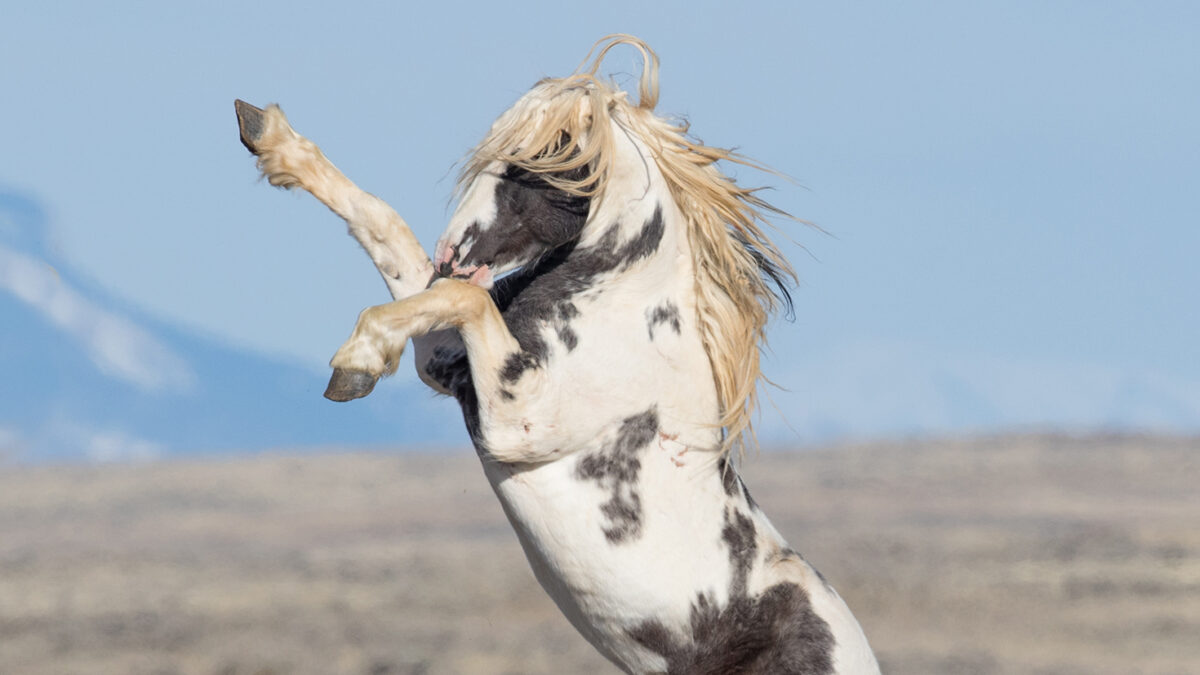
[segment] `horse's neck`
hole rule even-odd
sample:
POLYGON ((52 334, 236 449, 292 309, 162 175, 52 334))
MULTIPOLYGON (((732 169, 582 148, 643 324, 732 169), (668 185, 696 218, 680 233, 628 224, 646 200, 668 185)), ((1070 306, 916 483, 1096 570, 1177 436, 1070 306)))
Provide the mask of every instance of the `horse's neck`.
POLYGON ((719 408, 711 364, 700 334, 693 262, 685 219, 653 163, 636 158, 631 170, 615 173, 607 187, 605 201, 595 209, 589 231, 563 263, 564 275, 586 274, 598 254, 618 263, 612 271, 599 275, 579 305, 581 330, 598 331, 581 335, 578 366, 601 382, 612 378, 610 390, 619 391, 630 410, 613 411, 618 417, 655 407, 668 436, 679 435, 685 444, 697 448, 714 448, 720 443, 717 427, 719 408), (623 345, 620 360, 612 358, 613 344, 623 345), (609 372, 595 372, 597 367, 609 372))
POLYGON ((675 301, 694 305, 694 277, 691 252, 684 216, 676 205, 668 185, 644 144, 628 135, 619 132, 616 137, 613 162, 607 177, 602 199, 594 207, 577 249, 583 251, 607 248, 630 257, 630 263, 604 280, 609 284, 652 295, 665 293, 675 295, 675 301))

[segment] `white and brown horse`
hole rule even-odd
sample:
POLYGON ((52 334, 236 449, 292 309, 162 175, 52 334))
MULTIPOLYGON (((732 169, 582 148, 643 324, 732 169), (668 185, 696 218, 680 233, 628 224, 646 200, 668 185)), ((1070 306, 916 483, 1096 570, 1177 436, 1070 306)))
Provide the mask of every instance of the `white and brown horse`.
POLYGON ((367 395, 380 377, 391 373, 410 338, 419 375, 428 385, 457 399, 487 475, 541 584, 576 628, 604 655, 628 673, 877 673, 878 667, 860 627, 836 592, 784 539, 750 497, 730 457, 749 430, 760 375, 758 357, 766 319, 785 294, 792 270, 758 225, 772 208, 718 170, 717 161, 745 161, 690 139, 685 126, 656 116, 658 61, 653 52, 638 39, 618 34, 601 41, 598 55, 570 77, 542 80, 499 118, 464 166, 458 206, 431 260, 395 211, 345 178, 313 144, 293 131, 279 108, 237 104, 243 141, 272 185, 304 188, 342 217, 376 264, 396 301, 363 311, 349 340, 334 355, 327 397, 341 401, 367 395), (606 53, 620 43, 640 49, 644 64, 636 103, 596 74, 606 53))

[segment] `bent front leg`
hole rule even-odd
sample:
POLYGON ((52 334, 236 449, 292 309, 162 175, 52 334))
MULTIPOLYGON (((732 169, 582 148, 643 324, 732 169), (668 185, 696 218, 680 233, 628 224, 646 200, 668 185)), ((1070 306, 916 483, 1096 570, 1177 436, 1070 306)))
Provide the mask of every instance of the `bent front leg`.
POLYGON ((433 265, 411 230, 402 218, 381 199, 360 189, 337 169, 324 155, 318 146, 294 131, 279 106, 271 105, 263 110, 237 99, 235 103, 242 143, 258 157, 258 166, 270 184, 288 189, 299 187, 309 192, 346 222, 351 233, 367 252, 378 269, 394 298, 402 299, 423 291, 433 276, 433 265))
POLYGON ((329 362, 334 371, 326 396, 334 400, 343 401, 361 397, 370 392, 379 377, 393 373, 408 339, 445 329, 457 329, 467 350, 476 390, 500 391, 500 369, 508 355, 520 350, 487 290, 456 279, 439 279, 428 290, 405 299, 368 308, 361 313, 351 336, 329 362))
POLYGON ((369 308, 362 312, 351 336, 330 361, 334 371, 325 395, 332 400, 345 401, 364 396, 371 391, 379 377, 394 372, 407 340, 435 331, 454 328, 460 334, 466 350, 482 433, 486 440, 486 452, 500 462, 534 462, 546 460, 561 452, 561 445, 548 445, 562 440, 554 432, 555 425, 547 422, 556 415, 556 406, 540 372, 527 373, 518 384, 501 380, 505 367, 521 350, 488 292, 480 287, 455 279, 438 279, 427 291, 405 299, 369 308))

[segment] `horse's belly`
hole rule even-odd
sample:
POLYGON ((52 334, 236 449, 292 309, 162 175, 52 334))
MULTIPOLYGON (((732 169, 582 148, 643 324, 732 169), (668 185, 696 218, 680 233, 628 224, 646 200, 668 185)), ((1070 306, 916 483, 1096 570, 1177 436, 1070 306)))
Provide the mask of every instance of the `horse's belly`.
POLYGON ((484 462, 485 470, 519 539, 537 579, 578 631, 608 658, 636 672, 661 671, 666 667, 662 657, 640 646, 631 634, 647 619, 684 628, 698 592, 724 599, 730 572, 728 556, 718 549, 721 500, 715 496, 698 499, 691 493, 674 500, 661 489, 671 484, 655 480, 654 462, 645 462, 637 489, 637 526, 621 520, 624 528, 613 528, 612 486, 599 486, 579 477, 577 456, 523 470, 484 462))

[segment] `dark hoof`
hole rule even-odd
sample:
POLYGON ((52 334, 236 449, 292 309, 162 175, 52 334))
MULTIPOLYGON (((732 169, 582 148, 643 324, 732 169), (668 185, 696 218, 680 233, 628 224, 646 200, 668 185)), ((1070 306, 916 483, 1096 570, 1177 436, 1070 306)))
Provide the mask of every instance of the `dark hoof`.
POLYGON ((373 390, 378 378, 363 371, 347 370, 335 368, 324 395, 328 399, 341 402, 348 401, 366 396, 373 390))
POLYGON ((235 109, 238 119, 241 143, 252 153, 259 154, 255 144, 262 136, 264 124, 264 111, 237 98, 235 102, 235 109))

